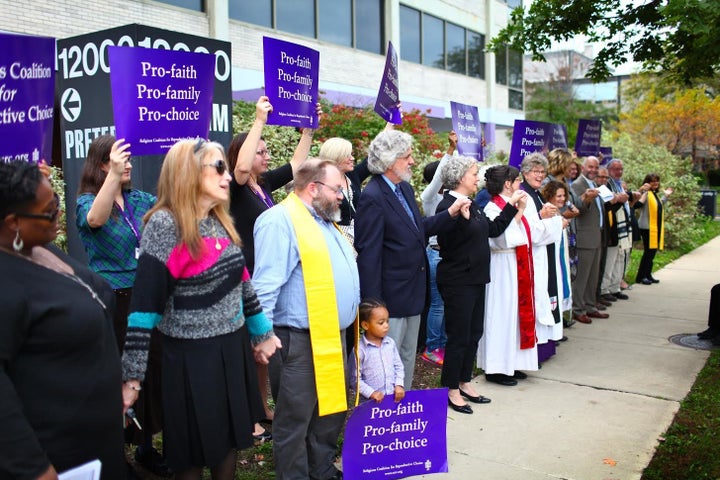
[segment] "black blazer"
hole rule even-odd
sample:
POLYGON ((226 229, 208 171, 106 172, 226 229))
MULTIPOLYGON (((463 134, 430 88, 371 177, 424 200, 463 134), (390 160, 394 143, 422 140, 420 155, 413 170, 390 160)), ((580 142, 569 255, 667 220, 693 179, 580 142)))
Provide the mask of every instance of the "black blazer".
POLYGON ((427 261, 425 249, 428 237, 452 226, 455 222, 446 211, 431 217, 422 217, 416 203, 413 190, 409 183, 401 182, 400 187, 405 199, 411 208, 417 228, 413 223, 393 191, 380 175, 374 175, 361 194, 355 220, 355 244, 362 297, 379 299, 385 302, 391 317, 403 317, 421 314, 425 304, 427 281, 427 261))
MULTIPOLYGON (((437 235, 441 259, 437 268, 437 283, 445 285, 472 285, 485 284, 490 281, 489 269, 490 261, 490 251, 488 238, 500 236, 513 219, 517 212, 517 208, 508 203, 494 220, 490 221, 474 201, 470 208, 470 219, 459 216, 452 229, 437 235)), ((446 192, 436 211, 446 210, 455 201, 455 197, 446 192)))

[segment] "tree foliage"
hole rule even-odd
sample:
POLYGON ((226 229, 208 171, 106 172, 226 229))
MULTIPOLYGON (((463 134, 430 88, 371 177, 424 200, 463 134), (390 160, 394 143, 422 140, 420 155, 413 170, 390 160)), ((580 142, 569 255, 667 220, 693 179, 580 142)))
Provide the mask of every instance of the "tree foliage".
POLYGON ((488 45, 489 49, 496 52, 505 46, 532 54, 533 60, 544 61, 543 52, 550 50, 552 41, 566 41, 578 35, 586 35, 590 42, 602 42, 604 46, 595 58, 587 76, 596 81, 604 80, 612 74, 612 68, 625 63, 629 57, 650 69, 663 71, 682 84, 690 84, 700 79, 715 77, 720 71, 720 2, 713 0, 644 0, 627 3, 619 0, 536 0, 525 10, 522 6, 513 10, 508 24, 488 45))
POLYGON ((720 126, 720 97, 710 98, 703 89, 680 89, 670 92, 659 92, 649 89, 633 109, 621 114, 618 129, 638 140, 655 145, 662 146, 675 155, 690 156, 697 170, 704 171, 703 159, 716 158, 720 126))

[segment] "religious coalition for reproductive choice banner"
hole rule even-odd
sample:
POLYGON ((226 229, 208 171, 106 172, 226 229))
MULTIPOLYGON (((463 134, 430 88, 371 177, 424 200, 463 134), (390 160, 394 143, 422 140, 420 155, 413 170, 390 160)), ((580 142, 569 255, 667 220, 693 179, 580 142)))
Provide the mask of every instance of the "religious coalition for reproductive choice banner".
POLYGON ((545 155, 554 148, 567 148, 567 130, 565 125, 561 124, 555 124, 544 122, 525 120, 516 120, 514 124, 513 131, 511 149, 509 159, 509 165, 519 168, 522 161, 525 157, 535 152, 539 152, 545 155))
POLYGON ((457 148, 461 155, 473 158, 479 161, 483 161, 483 149, 481 141, 481 127, 478 115, 478 107, 467 105, 450 101, 453 130, 456 132, 458 139, 457 148))
POLYGON ((154 155, 165 154, 170 147, 178 141, 189 138, 208 138, 211 118, 214 84, 215 57, 210 54, 156 49, 112 46, 108 50, 116 138, 123 138, 130 144, 133 155, 154 155))
POLYGON ((446 425, 447 421, 447 388, 424 390, 409 390, 401 402, 395 404, 393 395, 387 395, 382 402, 366 401, 354 409, 346 425, 342 456, 344 478, 369 480, 382 479, 395 479, 434 473, 448 472, 446 425))
POLYGON ((318 128, 318 117, 316 113, 316 104, 319 100, 318 95, 319 67, 319 52, 311 48, 285 41, 263 36, 264 77, 265 83, 265 93, 274 109, 268 117, 267 124, 274 125, 308 128, 318 128))
POLYGON ((388 42, 388 48, 384 70, 374 110, 377 113, 387 122, 397 125, 402 124, 402 118, 400 110, 398 106, 399 100, 398 56, 391 42, 388 42))
POLYGON ((55 81, 54 69, 55 38, 0 33, 0 161, 22 160, 36 162, 43 160, 51 164, 55 81))

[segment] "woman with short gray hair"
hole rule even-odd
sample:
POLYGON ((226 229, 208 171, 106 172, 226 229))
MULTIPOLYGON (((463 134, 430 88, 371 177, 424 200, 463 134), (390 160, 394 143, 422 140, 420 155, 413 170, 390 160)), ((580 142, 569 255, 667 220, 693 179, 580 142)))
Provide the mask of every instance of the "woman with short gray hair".
MULTIPOLYGON (((447 340, 441 378, 441 385, 448 388, 448 406, 458 413, 472 414, 473 410, 462 398, 479 405, 489 403, 490 399, 478 394, 471 382, 477 347, 483 333, 486 284, 490 281, 490 255, 489 238, 500 236, 514 219, 521 219, 526 192, 516 191, 495 219, 491 221, 475 203, 471 205, 469 218, 458 217, 451 229, 437 235, 441 259, 437 269, 437 284, 444 302, 447 340)), ((466 157, 455 157, 449 159, 440 173, 445 186, 449 188, 437 208, 437 212, 444 211, 458 199, 474 195, 477 190, 479 163, 474 159, 466 157)))

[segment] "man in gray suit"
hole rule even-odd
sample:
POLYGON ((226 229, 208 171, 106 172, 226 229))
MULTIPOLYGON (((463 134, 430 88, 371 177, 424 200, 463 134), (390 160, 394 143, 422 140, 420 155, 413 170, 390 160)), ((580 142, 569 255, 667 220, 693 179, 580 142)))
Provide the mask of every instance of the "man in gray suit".
POLYGON ((580 213, 575 220, 577 234, 576 238, 578 259, 577 275, 572 285, 573 293, 573 318, 580 323, 592 324, 592 318, 609 318, 608 314, 598 311, 596 307, 596 292, 599 279, 599 271, 602 243, 602 232, 604 217, 604 206, 595 183, 599 167, 599 161, 593 155, 585 158, 582 168, 582 174, 572 184, 570 188, 574 196, 578 201, 576 205, 580 213))

